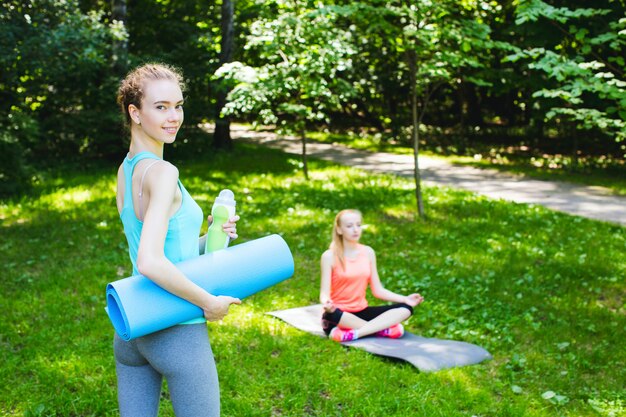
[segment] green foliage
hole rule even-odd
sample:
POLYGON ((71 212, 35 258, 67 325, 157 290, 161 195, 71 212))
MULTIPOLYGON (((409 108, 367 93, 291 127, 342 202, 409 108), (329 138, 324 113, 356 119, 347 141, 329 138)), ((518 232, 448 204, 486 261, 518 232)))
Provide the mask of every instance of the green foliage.
MULTIPOLYGON (((582 1, 546 3, 540 0, 521 0, 517 2, 471 1, 328 1, 323 3, 306 0, 235 1, 235 60, 240 62, 217 72, 236 87, 228 112, 257 123, 277 123, 281 129, 300 132, 324 126, 337 131, 356 128, 376 129, 386 143, 402 142, 412 123, 410 63, 416 63, 415 80, 423 109, 427 98, 432 110, 424 114, 420 132, 441 131, 453 148, 489 142, 483 132, 489 130, 506 144, 514 140, 539 152, 570 153, 574 143, 581 157, 597 153, 623 160, 625 145, 614 141, 624 138, 625 121, 624 1, 600 0, 591 6, 582 1)), ((215 117, 215 74, 219 66, 220 30, 220 2, 138 0, 127 3, 126 22, 113 20, 111 3, 98 0, 3 0, 0 15, 0 146, 12 162, 0 165, 0 195, 13 194, 27 188, 45 168, 61 160, 114 158, 126 137, 114 101, 116 85, 125 68, 148 61, 160 61, 179 66, 187 76, 188 91, 186 119, 189 132, 215 117), (117 56, 121 45, 127 45, 128 60, 117 56)), ((191 132, 192 144, 203 146, 197 134, 191 132)))
POLYGON ((413 51, 418 65, 416 77, 416 81, 419 85, 418 90, 423 90, 426 86, 435 84, 439 82, 447 83, 460 76, 463 70, 471 80, 469 68, 478 68, 484 63, 480 60, 494 44, 489 41, 490 28, 472 16, 471 9, 464 8, 460 3, 447 1, 435 2, 426 0, 420 3, 407 6, 400 2, 397 6, 394 2, 391 8, 398 18, 405 24, 401 29, 402 40, 397 46, 398 52, 413 51))
POLYGON ((545 116, 549 119, 554 119, 573 122, 579 130, 598 130, 621 142, 626 136, 626 80, 624 76, 626 69, 624 54, 626 50, 626 18, 610 9, 592 8, 571 9, 564 7, 556 8, 540 0, 519 1, 516 20, 518 24, 533 24, 542 19, 547 19, 561 30, 563 36, 558 44, 520 50, 506 58, 510 61, 527 60, 530 69, 544 73, 555 82, 549 87, 538 88, 532 96, 547 99, 549 110, 545 116))
MULTIPOLYGON (((128 4, 127 29, 129 33, 129 50, 132 66, 147 62, 164 62, 180 68, 185 76, 187 85, 185 115, 185 124, 189 127, 211 119, 214 113, 215 93, 209 88, 210 76, 219 65, 220 19, 220 4, 215 2, 191 1, 162 1, 140 0, 128 4)), ((242 5, 246 5, 247 1, 237 1, 242 5)))
POLYGON ((280 16, 270 19, 260 19, 252 24, 245 48, 256 49, 261 65, 255 68, 237 62, 226 64, 216 72, 216 78, 224 78, 233 85, 224 114, 238 114, 253 113, 255 122, 275 124, 284 131, 301 133, 306 125, 318 122, 328 122, 331 114, 339 109, 354 93, 353 88, 341 75, 352 66, 353 46, 352 33, 336 26, 337 16, 326 9, 288 8, 287 4, 281 4, 284 8, 280 16))
POLYGON ((599 16, 608 14, 610 10, 601 10, 590 8, 569 9, 565 7, 555 7, 541 0, 523 0, 518 2, 516 21, 517 24, 536 21, 542 17, 564 24, 573 19, 598 17, 599 16))
POLYGON ((31 185, 30 179, 32 174, 30 164, 26 161, 29 154, 29 149, 35 145, 37 141, 39 124, 29 115, 23 114, 17 107, 13 112, 8 115, 7 120, 3 122, 0 119, 0 154, 4 155, 2 165, 0 165, 0 199, 21 193, 29 189, 31 185))
POLYGON ((112 102, 115 95, 115 82, 110 73, 109 62, 109 46, 112 40, 125 36, 123 28, 103 22, 103 12, 81 13, 75 0, 62 1, 25 2, 11 1, 2 2, 6 12, 0 14, 3 35, 0 39, 0 128, 3 132, 1 140, 3 148, 11 148, 11 166, 3 166, 0 175, 0 194, 21 190, 30 182, 27 165, 43 165, 57 159, 67 159, 82 155, 100 156, 110 154, 112 148, 119 149, 118 112, 112 102))
MULTIPOLYGON (((294 277, 247 299, 222 322, 208 325, 220 377, 223 415, 229 416, 439 416, 610 417, 625 413, 626 354, 622 341, 626 325, 625 285, 626 263, 626 228, 552 212, 537 206, 507 203, 449 189, 425 188, 431 214, 428 221, 414 222, 411 181, 312 161, 310 182, 298 175, 298 161, 291 156, 258 147, 237 145, 233 154, 196 155, 196 159, 179 164, 184 185, 206 211, 218 191, 227 186, 235 191, 240 215, 239 240, 244 241, 279 232, 289 244, 297 266, 294 277), (362 209, 366 225, 363 242, 376 249, 382 281, 393 291, 419 290, 427 298, 407 325, 409 331, 429 337, 452 338, 486 346, 495 359, 478 365, 425 374, 406 364, 387 360, 301 332, 264 313, 318 302, 320 254, 327 248, 334 214, 345 206, 362 209)), ((126 245, 114 202, 115 166, 86 174, 64 171, 37 186, 36 195, 0 204, 3 237, 0 249, 5 268, 1 277, 0 366, 0 411, 6 416, 117 416, 115 373, 111 347, 113 330, 103 310, 105 283, 131 274, 126 245)), ((175 415, 163 400, 160 416, 175 415)))

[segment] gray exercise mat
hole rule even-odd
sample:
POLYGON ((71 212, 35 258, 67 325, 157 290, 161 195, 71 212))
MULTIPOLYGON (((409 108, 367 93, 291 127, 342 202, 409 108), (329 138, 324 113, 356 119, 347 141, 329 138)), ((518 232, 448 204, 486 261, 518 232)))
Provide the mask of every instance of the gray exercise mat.
MULTIPOLYGON (((433 338, 425 338, 406 331, 404 336, 399 339, 393 339, 377 337, 368 337, 354 341, 342 343, 343 345, 358 348, 374 354, 403 360, 410 363, 423 372, 430 372, 453 367, 457 367, 479 363, 487 359, 491 359, 490 353, 483 348, 469 343, 450 340, 444 340, 433 338)), ((309 306, 276 311, 266 313, 282 320, 296 328, 321 337, 325 337, 321 325, 322 305, 309 306)))

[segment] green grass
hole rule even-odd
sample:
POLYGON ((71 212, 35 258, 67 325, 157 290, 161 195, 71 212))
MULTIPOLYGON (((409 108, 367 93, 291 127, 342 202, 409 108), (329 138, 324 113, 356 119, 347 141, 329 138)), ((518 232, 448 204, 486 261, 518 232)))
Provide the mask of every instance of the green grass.
MULTIPOLYGON (((462 150, 459 146, 429 145, 427 138, 421 145, 420 155, 443 159, 455 164, 495 169, 506 172, 510 172, 536 179, 552 181, 564 181, 584 185, 604 187, 612 194, 626 196, 626 161, 604 156, 592 157, 580 157, 574 169, 574 162, 570 156, 538 153, 524 146, 516 146, 465 144, 462 150)), ((312 132, 307 135, 314 140, 326 143, 336 143, 358 149, 374 152, 386 152, 413 155, 413 148, 400 144, 383 141, 380 136, 363 134, 335 134, 319 132, 312 132)))
MULTIPOLYGON (((626 228, 570 216, 539 207, 495 201, 461 191, 425 188, 427 220, 415 220, 412 182, 311 160, 311 181, 303 180, 298 160, 276 151, 238 144, 234 154, 205 155, 180 165, 183 183, 206 211, 220 189, 227 186, 235 191, 240 219, 240 242, 279 232, 289 244, 297 265, 293 278, 245 300, 223 322, 208 324, 220 376, 223 416, 621 416, 626 415, 626 352, 623 341, 626 328, 626 228), (377 250, 380 275, 388 288, 400 292, 419 290, 427 299, 408 323, 407 330, 424 336, 462 340, 486 347, 494 359, 477 365, 425 374, 405 363, 388 360, 301 332, 263 313, 270 311, 318 303, 319 255, 327 248, 333 216, 343 207, 361 208, 367 226, 363 240, 377 250)), ((42 184, 33 196, 0 204, 0 256, 3 261, 0 333, 0 416, 116 416, 116 395, 111 326, 103 310, 106 283, 130 275, 125 241, 114 203, 115 167, 86 173, 64 172, 42 184)), ((162 401, 161 416, 174 416, 168 402, 162 401)))

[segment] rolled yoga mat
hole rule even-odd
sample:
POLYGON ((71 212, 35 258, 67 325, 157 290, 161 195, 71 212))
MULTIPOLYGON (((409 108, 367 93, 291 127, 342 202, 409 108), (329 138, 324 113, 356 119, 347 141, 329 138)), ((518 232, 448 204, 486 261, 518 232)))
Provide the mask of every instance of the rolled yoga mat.
MULTIPOLYGON (((275 234, 196 257, 176 264, 178 268, 190 279, 204 289, 214 295, 226 295, 242 299, 291 277, 294 272, 294 261, 288 245, 279 235, 275 234)), ((109 283, 106 289, 107 313, 117 333, 126 341, 158 331, 195 318, 203 317, 202 309, 187 301, 170 293, 142 275, 137 275, 109 283)))

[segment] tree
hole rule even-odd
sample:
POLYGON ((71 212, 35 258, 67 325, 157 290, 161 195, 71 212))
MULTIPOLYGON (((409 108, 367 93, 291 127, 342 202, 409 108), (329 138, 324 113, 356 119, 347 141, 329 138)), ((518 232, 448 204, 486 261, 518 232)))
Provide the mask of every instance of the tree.
POLYGON ((582 8, 554 7, 540 0, 520 0, 517 9, 517 25, 536 25, 541 21, 546 21, 558 29, 562 36, 555 44, 538 46, 518 50, 506 58, 512 62, 526 62, 530 70, 547 75, 547 80, 535 90, 533 97, 543 100, 548 109, 545 117, 561 125, 574 124, 578 130, 599 131, 619 142, 626 138, 626 54, 626 21, 623 8, 582 8))
POLYGON ((489 40, 489 27, 483 23, 473 15, 474 9, 463 2, 449 1, 414 0, 406 1, 356 3, 341 8, 345 16, 349 16, 368 36, 371 31, 377 32, 376 39, 386 40, 382 47, 388 54, 396 57, 391 59, 397 62, 396 76, 403 79, 409 97, 411 134, 414 154, 414 175, 417 210, 420 217, 424 217, 424 209, 421 188, 421 178, 419 160, 420 127, 434 93, 443 85, 463 80, 483 85, 487 84, 471 73, 470 69, 480 68, 483 64, 481 57, 485 56, 488 49, 499 45, 489 40))
POLYGON ((336 26, 337 15, 324 8, 309 9, 295 1, 292 9, 284 11, 274 19, 260 19, 253 24, 245 48, 256 48, 263 65, 255 67, 236 62, 222 66, 216 73, 217 78, 228 80, 233 85, 223 114, 254 114, 262 124, 277 125, 279 132, 296 134, 301 139, 304 176, 308 179, 308 169, 306 147, 306 130, 308 125, 328 122, 332 112, 337 111, 353 94, 354 88, 340 76, 350 68, 352 51, 351 42, 352 32, 336 26))
MULTIPOLYGON (((216 86, 216 109, 214 139, 214 147, 221 149, 232 149, 232 140, 230 136, 230 121, 228 117, 222 113, 227 100, 228 91, 226 84, 218 82, 216 86)), ((228 63, 232 62, 234 43, 234 0, 223 0, 221 10, 221 47, 219 64, 222 66, 228 63)))
MULTIPOLYGON (((120 76, 120 77, 124 75, 128 69, 128 40, 126 36, 118 37, 113 41, 112 52, 113 56, 112 57, 114 72, 120 76)), ((125 29, 127 17, 127 4, 126 0, 112 0, 111 17, 113 24, 118 25, 125 29)))
POLYGON ((419 146, 420 138, 419 131, 430 100, 433 94, 440 86, 456 81, 463 80, 485 85, 485 82, 462 72, 470 68, 478 68, 482 66, 480 58, 493 44, 489 42, 489 28, 474 18, 465 16, 463 8, 458 2, 441 1, 435 2, 426 0, 397 5, 392 9, 406 24, 402 29, 402 43, 398 45, 398 50, 404 52, 411 94, 412 136, 414 155, 414 170, 415 190, 418 213, 420 217, 425 217, 421 187, 421 175, 419 165, 419 146))

